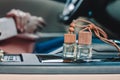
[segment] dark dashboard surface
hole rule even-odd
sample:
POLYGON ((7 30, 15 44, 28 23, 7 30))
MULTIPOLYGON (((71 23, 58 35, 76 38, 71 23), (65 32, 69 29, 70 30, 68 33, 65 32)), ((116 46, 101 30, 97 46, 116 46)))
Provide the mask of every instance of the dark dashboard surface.
POLYGON ((0 73, 5 74, 9 74, 13 73, 18 74, 116 74, 120 73, 120 58, 119 58, 115 55, 118 53, 114 52, 110 53, 105 52, 101 53, 95 53, 94 51, 93 57, 91 62, 78 62, 64 63, 62 57, 60 53, 58 54, 27 54, 20 54, 16 55, 12 54, 6 55, 8 54, 4 55, 8 58, 5 58, 3 62, 0 62, 0 73), (98 56, 97 58, 96 60, 96 56, 98 56), (105 57, 102 57, 103 56, 105 57))

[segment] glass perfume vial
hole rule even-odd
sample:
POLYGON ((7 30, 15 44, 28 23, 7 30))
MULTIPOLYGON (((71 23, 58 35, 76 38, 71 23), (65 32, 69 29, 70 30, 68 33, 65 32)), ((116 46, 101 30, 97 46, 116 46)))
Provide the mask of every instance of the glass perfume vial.
POLYGON ((92 40, 92 32, 84 31, 80 31, 78 36, 78 40, 77 53, 77 57, 76 55, 77 59, 76 57, 77 60, 81 60, 81 59, 88 62, 91 60, 92 56, 92 48, 91 44, 92 40))
POLYGON ((63 55, 65 62, 68 61, 73 61, 76 57, 76 50, 77 52, 76 48, 77 50, 76 39, 76 35, 74 34, 65 34, 64 37, 63 52, 63 55))

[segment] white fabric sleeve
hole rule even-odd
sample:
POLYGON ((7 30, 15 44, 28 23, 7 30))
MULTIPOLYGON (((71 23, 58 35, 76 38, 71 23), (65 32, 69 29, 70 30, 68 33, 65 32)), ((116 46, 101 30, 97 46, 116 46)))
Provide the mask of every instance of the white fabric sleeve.
POLYGON ((17 35, 18 34, 17 31, 15 22, 13 18, 9 18, 3 17, 4 18, 0 18, 0 31, 1 35, 0 36, 0 40, 3 40, 17 35))

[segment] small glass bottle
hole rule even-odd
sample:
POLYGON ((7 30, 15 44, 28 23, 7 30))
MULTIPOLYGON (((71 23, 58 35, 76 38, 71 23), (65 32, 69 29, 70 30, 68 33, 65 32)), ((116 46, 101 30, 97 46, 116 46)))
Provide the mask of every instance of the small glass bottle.
POLYGON ((76 57, 76 50, 77 52, 76 48, 77 50, 76 39, 76 35, 74 34, 68 34, 70 33, 66 34, 65 33, 64 38, 63 51, 64 62, 72 62, 76 57))
POLYGON ((75 59, 79 60, 83 60, 89 62, 92 57, 92 49, 91 45, 92 37, 92 32, 84 31, 80 31, 79 33, 78 40, 77 53, 77 57, 76 55, 77 58, 75 59))

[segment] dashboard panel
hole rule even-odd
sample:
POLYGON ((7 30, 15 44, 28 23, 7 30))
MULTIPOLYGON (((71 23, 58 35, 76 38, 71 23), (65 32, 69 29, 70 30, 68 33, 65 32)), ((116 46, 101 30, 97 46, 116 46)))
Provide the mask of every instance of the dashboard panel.
POLYGON ((72 62, 68 63, 64 62, 63 61, 62 55, 60 53, 58 54, 28 54, 22 53, 24 54, 16 54, 18 55, 11 54, 5 55, 3 60, 4 61, 0 62, 0 73, 3 74, 119 74, 120 72, 120 59, 115 55, 118 53, 114 53, 114 52, 110 54, 104 52, 102 55, 98 53, 94 53, 93 55, 93 59, 89 62, 72 62), (105 55, 104 56, 104 57, 101 56, 105 55), (99 57, 96 57, 97 56, 99 57))

